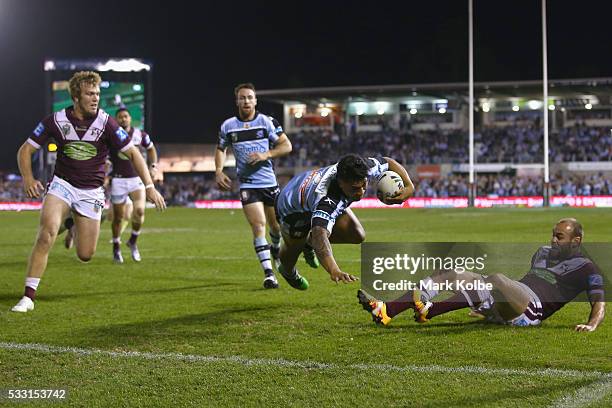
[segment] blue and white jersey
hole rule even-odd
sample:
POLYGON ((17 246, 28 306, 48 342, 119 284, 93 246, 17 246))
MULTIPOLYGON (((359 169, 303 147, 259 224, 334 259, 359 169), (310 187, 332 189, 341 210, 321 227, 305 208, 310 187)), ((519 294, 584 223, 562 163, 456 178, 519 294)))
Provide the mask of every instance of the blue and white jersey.
MULTIPOLYGON (((337 164, 302 173, 292 178, 282 190, 277 200, 276 208, 281 219, 291 214, 300 213, 311 214, 311 226, 322 226, 331 232, 338 216, 342 215, 352 202, 341 190, 336 178, 337 174, 337 164)), ((365 158, 369 168, 367 177, 369 181, 377 178, 384 172, 388 170, 388 163, 383 157, 365 158)))
POLYGON ((224 150, 231 145, 236 161, 237 173, 241 188, 264 188, 278 186, 272 162, 268 160, 252 165, 248 163, 250 154, 255 152, 264 153, 270 150, 279 139, 279 135, 282 131, 282 127, 275 125, 270 117, 257 112, 253 120, 245 122, 236 117, 228 118, 221 126, 219 137, 218 148, 224 150), (280 127, 280 133, 276 131, 280 127))

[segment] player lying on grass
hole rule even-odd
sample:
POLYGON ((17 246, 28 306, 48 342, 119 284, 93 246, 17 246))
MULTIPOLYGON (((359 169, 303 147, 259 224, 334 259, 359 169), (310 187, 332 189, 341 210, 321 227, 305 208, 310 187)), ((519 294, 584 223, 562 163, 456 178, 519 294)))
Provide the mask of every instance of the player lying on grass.
POLYGON ((308 289, 308 281, 294 268, 298 258, 307 243, 313 248, 316 256, 333 281, 346 283, 356 281, 356 277, 342 271, 333 258, 331 243, 345 243, 360 244, 365 238, 364 228, 349 207, 353 202, 358 201, 364 196, 368 180, 375 179, 388 169, 400 174, 405 187, 399 191, 397 195, 386 200, 386 204, 401 204, 414 192, 414 187, 406 170, 394 160, 389 158, 363 158, 354 154, 346 155, 336 164, 302 173, 291 179, 281 192, 276 202, 276 209, 281 227, 282 239, 279 271, 292 287, 303 290, 308 289))
POLYGON ((383 302, 373 298, 363 290, 358 291, 359 303, 370 313, 377 324, 388 325, 394 317, 405 310, 412 309, 417 322, 424 323, 436 316, 455 310, 471 307, 473 311, 484 316, 488 321, 516 326, 538 325, 585 290, 591 304, 591 312, 586 324, 575 325, 575 331, 594 331, 603 320, 605 308, 603 278, 594 263, 581 253, 583 230, 581 224, 574 218, 566 218, 560 220, 554 227, 550 246, 541 246, 532 257, 530 271, 518 281, 513 280, 502 274, 494 274, 489 276, 468 272, 459 273, 451 271, 432 275, 421 282, 421 287, 436 287, 428 284, 427 280, 437 283, 449 283, 457 287, 456 282, 462 281, 464 286, 478 281, 492 284, 492 290, 461 290, 445 301, 431 302, 438 292, 432 289, 410 291, 395 301, 383 302))

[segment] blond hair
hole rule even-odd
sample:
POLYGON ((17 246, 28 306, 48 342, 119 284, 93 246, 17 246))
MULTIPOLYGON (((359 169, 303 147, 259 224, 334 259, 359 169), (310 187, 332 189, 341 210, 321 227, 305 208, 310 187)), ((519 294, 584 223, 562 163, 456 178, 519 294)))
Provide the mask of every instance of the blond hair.
POLYGON ((90 84, 93 86, 99 86, 101 82, 101 77, 97 72, 89 71, 81 71, 76 73, 69 79, 69 91, 72 99, 80 97, 81 93, 82 84, 85 83, 90 84))

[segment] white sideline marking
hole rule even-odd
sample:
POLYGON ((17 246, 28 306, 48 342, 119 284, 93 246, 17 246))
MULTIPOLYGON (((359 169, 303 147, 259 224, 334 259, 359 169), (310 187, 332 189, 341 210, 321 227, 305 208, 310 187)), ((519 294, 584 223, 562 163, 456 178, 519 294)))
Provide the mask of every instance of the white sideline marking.
POLYGON ((605 397, 608 393, 612 392, 612 377, 608 375, 574 391, 569 394, 564 396, 551 404, 550 408, 574 408, 592 405, 605 397))
POLYGON ((400 366, 379 364, 346 364, 324 363, 312 361, 295 361, 282 359, 248 358, 240 356, 211 356, 174 353, 157 353, 133 351, 111 351, 107 350, 57 346, 33 343, 22 343, 0 342, 0 349, 11 350, 27 350, 48 353, 64 353, 88 356, 98 356, 118 358, 138 358, 148 360, 162 360, 166 359, 179 361, 213 363, 218 362, 234 363, 249 366, 269 366, 323 370, 346 369, 365 371, 377 370, 382 371, 444 373, 448 374, 455 373, 512 376, 537 376, 569 378, 599 378, 603 381, 612 382, 612 373, 606 373, 595 371, 588 371, 553 369, 520 369, 492 368, 473 366, 448 367, 436 365, 419 366, 415 365, 400 366))

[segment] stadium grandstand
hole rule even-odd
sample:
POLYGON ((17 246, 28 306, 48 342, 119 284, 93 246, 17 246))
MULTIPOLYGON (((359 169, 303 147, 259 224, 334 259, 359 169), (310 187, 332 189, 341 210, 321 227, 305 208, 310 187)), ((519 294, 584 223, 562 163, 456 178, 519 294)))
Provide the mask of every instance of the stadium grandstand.
MULTIPOLYGON (((293 144, 293 152, 275 163, 281 185, 299 171, 332 163, 345 153, 354 152, 367 156, 381 153, 396 158, 408 167, 417 187, 415 196, 404 205, 418 207, 467 207, 468 188, 468 88, 466 83, 440 83, 350 87, 307 88, 258 91, 259 100, 282 105, 282 123, 293 144)), ((475 83, 475 136, 476 206, 510 205, 543 206, 543 141, 541 81, 475 83)), ((612 206, 612 77, 549 81, 550 93, 548 102, 550 142, 549 147, 551 205, 590 206, 612 206)), ((162 144, 157 145, 159 152, 160 188, 170 205, 205 207, 239 207, 237 191, 223 192, 216 188, 214 180, 214 144, 162 144)), ((8 173, 2 175, 2 191, 0 198, 4 203, 25 201, 18 176, 8 173)), ((53 80, 53 89, 57 91, 53 106, 61 104, 62 83, 53 80)), ((145 88, 128 81, 129 100, 134 100, 134 90, 145 88)), ((53 153, 49 151, 45 169, 48 174, 52 169, 53 153)), ((116 95, 122 84, 110 82, 108 91, 116 95)), ((378 206, 374 198, 362 202, 363 206, 378 206)), ((144 96, 140 95, 141 117, 144 124, 144 96)), ((236 163, 230 153, 226 166, 232 168, 236 163)))

